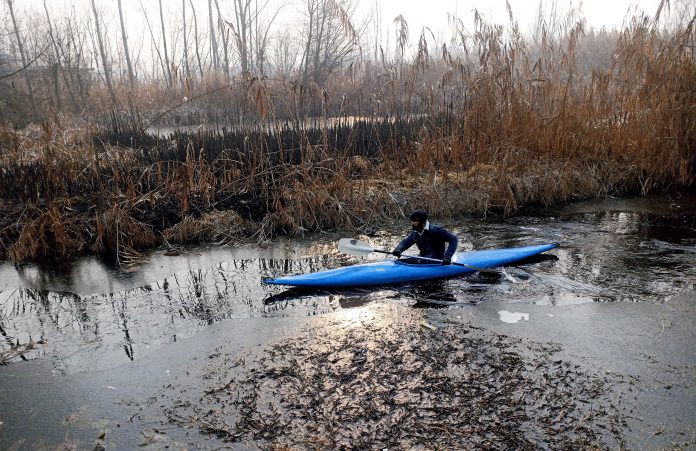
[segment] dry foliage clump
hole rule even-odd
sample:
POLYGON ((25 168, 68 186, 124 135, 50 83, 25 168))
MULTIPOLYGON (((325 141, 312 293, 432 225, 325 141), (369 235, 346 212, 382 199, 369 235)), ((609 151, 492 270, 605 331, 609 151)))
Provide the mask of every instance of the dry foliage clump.
POLYGON ((66 259, 73 258, 80 254, 86 244, 83 234, 84 228, 83 218, 73 215, 63 215, 57 202, 49 206, 47 210, 43 211, 34 208, 27 214, 30 218, 23 225, 15 242, 8 248, 7 253, 13 261, 20 263, 48 259, 66 259))
POLYGON ((116 204, 97 217, 96 224, 96 238, 94 246, 97 252, 112 254, 118 257, 126 253, 134 254, 137 249, 147 249, 157 244, 157 240, 151 228, 145 224, 135 219, 131 214, 128 207, 120 204, 116 204))
POLYGON ((200 218, 195 218, 191 216, 186 216, 182 221, 163 231, 163 235, 167 242, 180 244, 187 243, 212 242, 225 243, 235 242, 247 232, 248 224, 244 220, 237 212, 231 210, 229 211, 217 211, 203 214, 200 218))
POLYGON ((352 181, 339 175, 326 182, 316 182, 304 183, 296 181, 276 198, 275 211, 271 214, 265 216, 259 231, 259 237, 268 238, 278 234, 287 234, 294 235, 322 230, 349 229, 360 231, 370 231, 376 223, 395 216, 395 210, 387 192, 376 188, 374 184, 364 180, 352 181))

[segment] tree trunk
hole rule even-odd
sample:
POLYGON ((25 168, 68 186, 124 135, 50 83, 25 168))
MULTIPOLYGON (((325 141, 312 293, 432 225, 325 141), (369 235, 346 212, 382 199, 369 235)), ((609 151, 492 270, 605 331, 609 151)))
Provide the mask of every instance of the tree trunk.
MULTIPOLYGON (((168 81, 167 71, 168 69, 163 59, 153 31, 146 11, 141 0, 140 6, 148 29, 151 37, 152 45, 152 53, 157 55, 157 60, 159 61, 165 81, 168 81)), ((154 77, 154 71, 153 74, 154 77)))
POLYGON ((51 41, 54 52, 55 61, 51 67, 51 74, 53 82, 55 100, 55 104, 56 111, 61 111, 62 109, 61 95, 59 85, 60 59, 60 55, 56 41, 54 37, 53 29, 46 3, 46 0, 44 0, 43 4, 46 14, 49 37, 51 41))
POLYGON ((164 57, 168 82, 168 85, 171 86, 173 82, 172 77, 171 68, 168 53, 165 24, 164 22, 162 4, 162 0, 159 0, 159 9, 161 25, 163 46, 164 57))
POLYGON ((218 50, 217 43, 215 35, 215 29, 213 17, 213 9, 212 0, 208 0, 209 18, 209 28, 211 44, 211 51, 212 65, 214 70, 217 71, 218 69, 218 50))
POLYGON ((60 112, 62 110, 62 106, 60 88, 59 81, 60 63, 57 62, 51 66, 51 74, 55 96, 55 104, 56 112, 60 112))
POLYGON ((221 34, 223 47, 224 65, 223 69, 227 79, 229 79, 229 63, 228 42, 228 38, 229 34, 226 34, 226 32, 220 10, 218 0, 215 0, 215 5, 218 16, 218 20, 219 30, 221 34))
POLYGON ((75 73, 75 77, 77 80, 77 85, 79 90, 80 100, 80 108, 84 108, 86 104, 86 98, 87 92, 88 87, 85 87, 85 83, 82 76, 82 58, 83 54, 82 49, 82 42, 79 48, 77 43, 75 29, 71 26, 70 42, 74 54, 76 59, 75 73))
POLYGON ((71 106, 76 109, 80 107, 74 91, 77 85, 73 68, 72 59, 70 52, 70 40, 74 39, 73 32, 73 27, 68 17, 68 30, 66 35, 66 39, 59 41, 54 38, 53 30, 48 11, 46 7, 46 1, 44 0, 44 7, 46 11, 49 28, 50 36, 55 49, 57 61, 61 64, 60 76, 62 76, 63 86, 70 98, 71 106))
POLYGON ((381 22, 382 18, 382 14, 381 6, 378 0, 375 0, 375 30, 374 53, 374 58, 375 64, 379 59, 379 53, 381 45, 381 29, 382 25, 381 22))
POLYGON ((248 23, 248 11, 249 3, 247 0, 244 4, 242 0, 236 0, 236 16, 238 39, 238 49, 240 57, 241 68, 243 74, 249 74, 249 49, 247 33, 247 29, 252 30, 248 23))
POLYGON ((126 30, 125 30, 123 14, 122 9, 122 1, 118 0, 118 5, 119 17, 121 29, 124 52, 128 70, 129 82, 131 90, 134 88, 135 83, 135 79, 132 65, 130 57, 128 45, 127 40, 126 30))
POLYGON ((197 23, 197 17, 195 9, 193 5, 192 0, 189 0, 191 7, 193 15, 194 27, 194 33, 195 49, 197 61, 201 78, 202 81, 204 73, 200 55, 199 44, 199 37, 197 23))
POLYGON ((188 54, 187 24, 186 21, 186 0, 182 0, 183 27, 183 32, 184 54, 184 65, 186 76, 187 81, 190 81, 191 75, 189 67, 188 54))
POLYGON ((308 33, 307 40, 305 44, 304 54, 303 58, 304 58, 303 78, 303 82, 306 82, 309 76, 310 59, 311 48, 313 37, 314 22, 316 18, 315 15, 314 5, 308 2, 308 33))
POLYGON ((99 20, 99 16, 96 9, 95 0, 91 0, 91 4, 95 20, 95 25, 100 54, 103 67, 105 80, 111 97, 113 107, 116 108, 117 102, 115 94, 111 80, 110 71, 108 65, 107 57, 104 46, 100 28, 99 20))
POLYGON ((328 10, 328 2, 325 0, 320 0, 320 5, 321 11, 320 11, 317 23, 317 27, 313 60, 313 69, 312 78, 315 83, 320 84, 324 81, 320 78, 321 62, 322 58, 320 58, 321 52, 325 37, 325 27, 327 18, 329 13, 328 10))
MULTIPOLYGON (((7 0, 8 7, 13 25, 16 38, 22 62, 22 67, 27 67, 27 60, 22 39, 18 27, 13 6, 13 0, 7 0)), ((34 115, 37 112, 33 89, 30 76, 26 68, 23 72, 29 95, 30 102, 34 115)))

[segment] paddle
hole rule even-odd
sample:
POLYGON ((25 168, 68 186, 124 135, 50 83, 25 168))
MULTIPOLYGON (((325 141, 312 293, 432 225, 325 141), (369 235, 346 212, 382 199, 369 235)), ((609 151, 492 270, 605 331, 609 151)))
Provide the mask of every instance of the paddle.
MULTIPOLYGON (((355 239, 345 238, 339 239, 338 247, 339 251, 346 254, 358 256, 363 256, 374 252, 392 255, 392 252, 374 248, 367 243, 355 239)), ((453 265, 465 267, 478 271, 485 276, 485 274, 498 276, 505 275, 502 272, 490 269, 486 269, 471 265, 461 263, 452 261, 451 264, 453 265)), ((443 260, 431 258, 412 255, 402 255, 402 257, 412 258, 431 262, 442 263, 443 260)))

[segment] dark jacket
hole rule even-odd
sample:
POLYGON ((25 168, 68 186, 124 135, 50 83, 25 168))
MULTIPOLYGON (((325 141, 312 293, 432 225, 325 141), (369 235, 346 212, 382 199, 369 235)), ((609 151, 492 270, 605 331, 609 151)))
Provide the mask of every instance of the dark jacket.
POLYGON ((420 234, 414 230, 404 239, 403 239, 395 249, 400 252, 404 252, 415 243, 420 251, 420 256, 430 258, 441 259, 446 256, 451 258, 456 251, 458 246, 458 238, 452 233, 445 228, 430 224, 429 230, 425 230, 420 234), (448 243, 447 248, 444 243, 448 243))

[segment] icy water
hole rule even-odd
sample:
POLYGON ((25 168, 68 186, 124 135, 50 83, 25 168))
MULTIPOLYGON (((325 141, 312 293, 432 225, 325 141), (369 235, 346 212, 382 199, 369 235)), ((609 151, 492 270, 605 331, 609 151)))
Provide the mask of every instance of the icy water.
MULTIPOLYGON (((360 262, 366 260, 339 255, 335 248, 336 237, 314 236, 312 240, 280 240, 265 249, 252 246, 192 250, 180 256, 170 258, 157 251, 144 266, 125 273, 92 257, 57 270, 32 266, 16 268, 6 262, 0 268, 0 353, 22 345, 34 344, 34 349, 14 359, 52 358, 65 370, 105 367, 144 357, 159 345, 187 337, 212 324, 230 318, 273 317, 317 315, 376 302, 395 303, 417 307, 464 307, 492 301, 557 306, 619 301, 660 303, 670 296, 693 288, 696 283, 696 195, 680 195, 586 202, 541 215, 527 214, 501 221, 462 219, 445 223, 460 236, 460 251, 559 242, 562 246, 524 264, 506 268, 506 277, 494 281, 476 275, 435 282, 335 291, 299 291, 263 285, 262 278, 274 275, 303 273, 360 262)), ((393 248, 401 236, 383 231, 375 237, 365 237, 376 247, 393 248)), ((378 253, 368 258, 384 258, 378 253)))
MULTIPOLYGON (((56 441, 71 423, 65 417, 76 397, 61 388, 64 382, 85 388, 94 382, 102 392, 87 412, 80 410, 78 417, 89 417, 93 428, 100 409, 111 410, 112 404, 103 397, 122 390, 123 381, 142 378, 158 385, 173 372, 192 381, 183 390, 200 385, 193 375, 203 363, 182 369, 193 356, 208 355, 217 363, 216 346, 263 346, 270 340, 309 323, 324 329, 327 324, 366 324, 381 315, 386 317, 385 330, 394 327, 393 318, 410 317, 417 328, 421 321, 435 334, 448 321, 473 321, 487 331, 518 334, 528 340, 559 342, 571 347, 576 343, 592 355, 590 368, 607 366, 639 375, 648 371, 636 361, 671 351, 669 362, 650 372, 651 380, 666 379, 661 369, 688 379, 679 386, 689 395, 674 406, 675 418, 692 408, 696 374, 687 353, 696 343, 693 320, 696 309, 696 194, 688 192, 628 199, 608 199, 579 203, 552 210, 528 210, 514 218, 458 218, 443 223, 460 236, 460 251, 559 242, 560 247, 522 264, 505 268, 505 276, 494 281, 476 274, 442 281, 350 290, 300 291, 262 284, 263 277, 304 273, 384 257, 375 254, 363 260, 338 254, 334 245, 341 236, 332 232, 303 239, 281 239, 264 248, 250 245, 212 248, 191 248, 179 256, 165 256, 162 251, 154 252, 146 264, 125 272, 93 257, 59 268, 0 264, 0 355, 6 365, 0 367, 0 396, 10 401, 0 409, 0 448, 43 434, 41 427, 17 425, 20 420, 43 418, 34 411, 13 418, 11 412, 20 405, 39 410, 37 396, 48 397, 59 412, 42 419, 56 441), (15 386, 44 386, 45 393, 18 392, 15 386), (626 337, 644 340, 657 347, 651 352, 642 349, 646 344, 626 337), (11 431, 3 443, 3 429, 11 431), (669 335, 669 343, 658 340, 669 335)), ((159 446, 158 432, 122 429, 122 443, 159 446)), ((404 224, 365 239, 377 247, 391 249, 406 231, 404 224)), ((682 435, 696 429, 692 413, 678 429, 682 435)), ((360 349, 349 351, 349 362, 362 359, 360 349)), ((394 351, 405 352, 402 343, 393 342, 394 351)), ((151 396, 145 387, 140 395, 151 396)))

